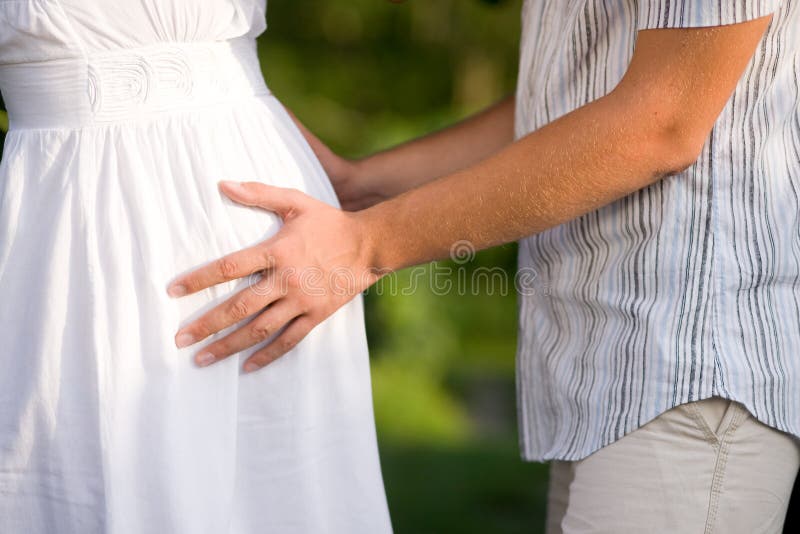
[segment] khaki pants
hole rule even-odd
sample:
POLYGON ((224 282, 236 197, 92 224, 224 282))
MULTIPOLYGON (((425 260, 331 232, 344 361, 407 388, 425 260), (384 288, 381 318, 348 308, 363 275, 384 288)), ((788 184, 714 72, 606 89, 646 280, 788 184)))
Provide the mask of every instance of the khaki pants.
POLYGON ((552 462, 547 524, 547 534, 605 533, 621 534, 646 532, 692 534, 735 534, 780 533, 800 460, 800 441, 756 421, 741 404, 716 397, 676 407, 614 443, 577 462, 552 462))

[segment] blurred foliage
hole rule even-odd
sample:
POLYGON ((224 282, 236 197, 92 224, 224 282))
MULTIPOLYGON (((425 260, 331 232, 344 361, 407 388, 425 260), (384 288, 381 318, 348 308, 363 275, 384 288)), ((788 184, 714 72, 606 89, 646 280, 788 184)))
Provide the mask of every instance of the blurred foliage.
POLYGON ((301 2, 271 2, 269 15, 270 27, 261 42, 261 54, 266 78, 273 91, 311 127, 335 149, 352 156, 370 152, 446 124, 512 92, 516 73, 520 1, 442 0, 396 4, 379 0, 305 0, 301 2))
POLYGON ((545 513, 547 466, 542 464, 524 464, 509 459, 515 456, 515 445, 483 444, 471 444, 455 448, 413 447, 406 448, 382 447, 382 462, 394 527, 396 534, 478 534, 536 533, 543 531, 545 513))

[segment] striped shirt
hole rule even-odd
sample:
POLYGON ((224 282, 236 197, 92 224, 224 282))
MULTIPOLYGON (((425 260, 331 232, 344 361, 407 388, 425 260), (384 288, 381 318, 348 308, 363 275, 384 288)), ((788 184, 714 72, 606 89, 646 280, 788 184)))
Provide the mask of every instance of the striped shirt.
POLYGON ((638 29, 711 26, 738 23, 773 13, 771 25, 709 136, 699 159, 690 168, 572 221, 520 241, 519 267, 535 274, 535 283, 521 290, 517 365, 520 433, 523 458, 578 460, 636 429, 676 405, 717 395, 741 402, 763 423, 798 436, 800 427, 800 0, 526 0, 523 10, 523 35, 517 99, 516 135, 520 137, 609 92, 620 81, 630 61, 638 29))

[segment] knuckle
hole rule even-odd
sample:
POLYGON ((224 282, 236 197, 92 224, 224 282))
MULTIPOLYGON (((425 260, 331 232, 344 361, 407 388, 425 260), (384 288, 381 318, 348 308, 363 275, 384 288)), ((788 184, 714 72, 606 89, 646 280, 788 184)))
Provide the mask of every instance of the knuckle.
POLYGON ((251 313, 250 307, 246 301, 242 300, 237 300, 230 304, 227 311, 228 315, 238 321, 242 320, 248 317, 251 313))
POLYGON ((258 342, 262 341, 270 336, 272 332, 271 326, 267 324, 255 324, 250 327, 248 331, 252 341, 258 342))
POLYGON ((267 247, 263 247, 260 252, 261 252, 261 256, 262 262, 265 268, 271 268, 275 266, 277 262, 276 257, 274 253, 271 249, 267 247))
POLYGON ((218 274, 224 279, 229 279, 233 278, 238 270, 237 265, 233 260, 226 258, 218 260, 216 267, 218 274))
POLYGON ((270 261, 275 265, 281 264, 285 258, 283 257, 286 255, 284 251, 285 247, 285 238, 279 238, 268 247, 264 247, 265 258, 270 261))
POLYGON ((302 288, 304 284, 303 275, 294 269, 290 269, 285 272, 286 285, 288 289, 296 290, 302 288))
POLYGON ((312 307, 306 298, 299 298, 296 306, 296 314, 297 318, 294 322, 300 322, 300 319, 306 319, 312 311, 312 307))
POLYGON ((297 345, 299 340, 293 336, 288 336, 283 338, 279 342, 279 347, 282 352, 287 352, 293 349, 297 345))
POLYGON ((204 339, 210 335, 210 326, 207 318, 199 318, 191 328, 190 333, 194 338, 199 340, 204 339))

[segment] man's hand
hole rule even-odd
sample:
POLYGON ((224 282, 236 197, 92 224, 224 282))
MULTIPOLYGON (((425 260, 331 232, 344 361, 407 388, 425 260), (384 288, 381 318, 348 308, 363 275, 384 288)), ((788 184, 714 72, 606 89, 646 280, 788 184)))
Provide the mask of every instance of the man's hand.
POLYGON ((228 327, 251 318, 249 322, 222 338, 206 346, 195 358, 197 365, 206 366, 275 336, 273 340, 249 357, 243 367, 246 372, 255 371, 287 353, 317 325, 379 278, 368 266, 365 238, 356 216, 337 209, 295 190, 274 187, 255 182, 245 183, 221 182, 220 189, 235 202, 275 212, 284 220, 284 226, 276 235, 264 242, 221 258, 174 281, 167 290, 171 296, 178 297, 197 292, 224 282, 259 274, 259 280, 177 332, 175 341, 178 348, 195 344, 228 327))

